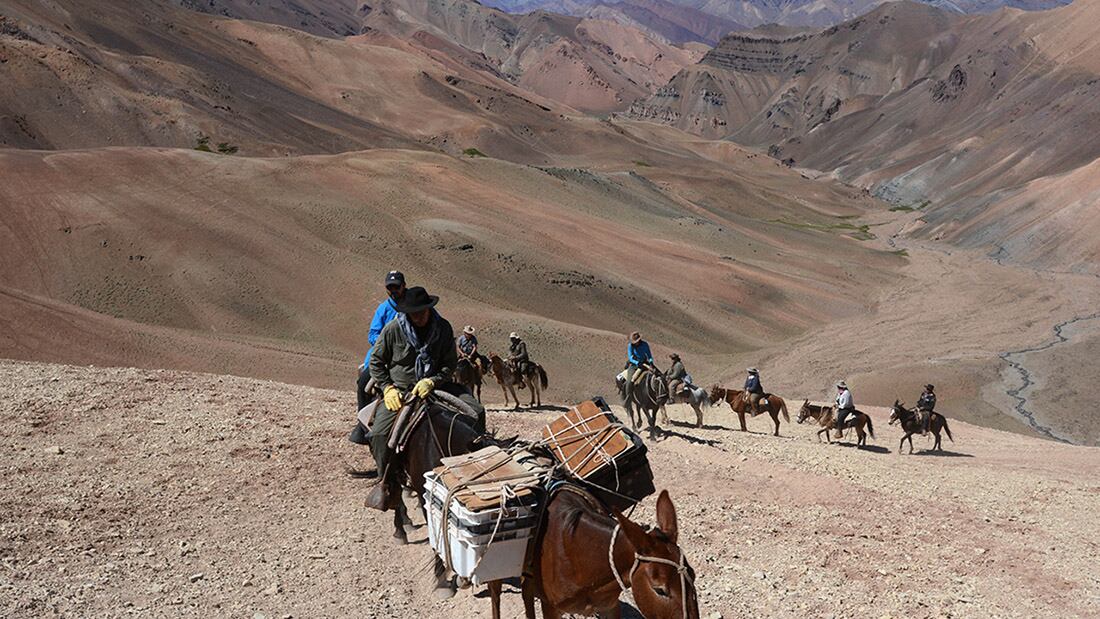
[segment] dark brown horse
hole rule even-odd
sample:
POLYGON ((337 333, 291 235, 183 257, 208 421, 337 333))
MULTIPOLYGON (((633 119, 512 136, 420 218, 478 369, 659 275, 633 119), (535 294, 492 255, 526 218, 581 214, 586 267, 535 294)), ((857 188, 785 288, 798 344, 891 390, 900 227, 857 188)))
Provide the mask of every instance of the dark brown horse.
MULTIPOLYGON (((406 488, 415 492, 422 510, 424 509, 424 474, 441 465, 441 458, 469 453, 489 445, 508 446, 511 441, 502 441, 476 431, 473 410, 463 414, 446 409, 434 401, 429 404, 429 411, 410 435, 402 452, 392 456, 389 467, 397 467, 381 482, 390 484, 388 491, 390 501, 386 508, 394 511, 394 536, 400 544, 408 544, 406 525, 412 525, 402 495, 402 489, 406 488)), ((437 556, 434 561, 435 585, 437 590, 451 589, 443 562, 437 556)), ((444 398, 450 407, 461 409, 466 405, 456 398, 437 393, 432 398, 444 398)))
MULTIPOLYGON (((802 423, 808 418, 814 418, 821 429, 818 430, 816 437, 820 442, 821 434, 825 434, 828 442, 832 444, 831 431, 836 429, 835 411, 833 406, 814 405, 805 400, 799 412, 797 419, 798 423, 802 423)), ((854 411, 846 421, 846 427, 854 427, 857 432, 857 446, 865 446, 867 433, 874 439, 873 422, 869 416, 860 411, 854 411), (868 429, 864 433, 864 427, 868 429)))
MULTIPOLYGON (((913 453, 912 435, 923 432, 923 426, 917 412, 906 408, 903 404, 896 400, 892 408, 892 412, 889 424, 892 425, 896 422, 900 422, 901 427, 905 433, 899 444, 899 456, 907 438, 910 446, 909 454, 913 453)), ((935 439, 932 451, 942 451, 942 446, 940 433, 942 429, 953 443, 953 438, 945 417, 939 413, 932 412, 929 424, 929 430, 934 434, 935 439)))
MULTIPOLYGON (((521 407, 515 391, 516 375, 511 365, 505 362, 501 357, 494 353, 489 354, 491 372, 504 392, 506 407, 509 401, 509 392, 517 410, 521 407)), ((531 394, 531 398, 528 406, 541 406, 541 390, 548 388, 548 377, 541 365, 530 362, 525 376, 520 377, 531 394)))
POLYGON ((483 382, 484 369, 476 358, 472 359, 468 358, 460 358, 455 368, 454 377, 455 382, 467 388, 480 402, 481 398, 481 390, 483 382))
MULTIPOLYGON (((745 413, 751 414, 751 405, 745 392, 741 390, 727 389, 715 385, 711 388, 710 397, 713 406, 725 401, 738 416, 741 430, 747 432, 745 413)), ((772 394, 766 395, 767 403, 762 409, 769 413, 774 423, 774 436, 779 436, 779 429, 780 425, 779 414, 782 413, 784 420, 790 424, 789 414, 784 400, 779 396, 772 394)))
MULTIPOLYGON (((619 596, 629 587, 640 613, 648 619, 698 619, 699 613, 693 571, 677 543, 678 531, 676 511, 667 491, 662 491, 657 502, 657 529, 647 530, 616 511, 611 513, 589 494, 572 486, 565 486, 550 496, 546 511, 544 527, 534 546, 532 575, 524 579, 522 591, 527 619, 535 619, 535 599, 541 600, 543 619, 560 619, 567 613, 590 615, 598 612, 602 618, 620 618, 619 596)), ((494 619, 499 619, 500 582, 490 584, 494 619)))

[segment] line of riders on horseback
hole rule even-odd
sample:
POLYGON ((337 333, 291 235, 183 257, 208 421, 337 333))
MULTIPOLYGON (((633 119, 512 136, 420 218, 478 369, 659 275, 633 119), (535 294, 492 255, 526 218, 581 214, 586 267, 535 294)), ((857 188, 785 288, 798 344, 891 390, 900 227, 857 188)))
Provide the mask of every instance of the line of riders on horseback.
MULTIPOLYGON (((502 440, 486 433, 485 409, 474 392, 481 384, 458 378, 468 367, 493 374, 504 390, 529 388, 534 405, 547 382, 545 371, 530 360, 527 347, 517 333, 511 333, 508 359, 480 353, 474 328, 467 326, 456 341, 451 325, 435 308, 439 300, 421 287, 407 287, 403 274, 395 270, 386 275, 387 298, 376 308, 369 334, 370 346, 357 381, 358 417, 349 440, 370 447, 377 471, 352 473, 379 478, 367 497, 366 506, 394 513, 394 537, 405 544, 411 521, 401 496, 402 487, 414 493, 424 508, 424 474, 439 466, 443 457, 466 454, 487 446, 510 447, 517 439, 502 440), (420 401, 431 405, 432 411, 412 421, 408 419, 420 401)), ((547 514, 553 515, 559 504, 581 513, 591 529, 580 535, 580 529, 558 530, 568 518, 548 518, 538 555, 544 558, 524 580, 523 595, 528 618, 534 619, 534 598, 541 599, 545 617, 596 609, 618 617, 618 594, 630 587, 644 617, 699 617, 692 572, 676 542, 676 512, 666 491, 658 499, 658 527, 647 531, 618 512, 588 498, 578 501, 567 492, 548 496, 547 514), (563 553, 586 552, 602 546, 610 561, 583 572, 564 569, 552 558, 563 553)), ((696 387, 678 355, 670 354, 671 366, 666 373, 657 368, 649 345, 636 331, 629 336, 626 369, 615 378, 635 429, 643 412, 648 416, 650 436, 655 436, 656 415, 667 403, 684 402, 696 409, 698 426, 702 425, 701 406, 726 402, 738 415, 745 431, 745 416, 770 412, 778 436, 780 413, 789 421, 785 400, 764 390, 758 369, 750 368, 742 391, 715 386, 709 391, 696 387)), ((856 409, 848 386, 840 380, 834 407, 823 407, 804 402, 798 421, 815 417, 825 432, 855 427, 862 443, 864 425, 874 436, 870 417, 856 409)), ((891 422, 900 421, 912 448, 912 434, 934 432, 939 449, 939 429, 947 430, 946 419, 933 411, 936 402, 933 385, 927 385, 914 412, 895 402, 891 422)), ((461 583, 447 576, 441 560, 434 556, 435 592, 442 597, 450 596, 461 583)), ((500 581, 489 584, 495 619, 499 618, 500 581)))

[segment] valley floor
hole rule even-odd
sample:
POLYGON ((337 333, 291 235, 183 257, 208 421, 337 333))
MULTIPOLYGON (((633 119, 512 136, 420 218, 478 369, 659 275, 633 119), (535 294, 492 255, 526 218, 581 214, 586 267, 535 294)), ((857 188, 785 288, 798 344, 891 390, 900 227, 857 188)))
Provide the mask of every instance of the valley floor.
MULTIPOLYGON (((9 617, 83 616, 488 617, 489 603, 483 592, 463 591, 452 601, 432 602, 419 569, 430 553, 424 542, 400 548, 389 538, 390 518, 363 507, 364 482, 346 477, 344 467, 363 464, 365 451, 345 441, 352 414, 352 393, 230 377, 179 372, 81 367, 7 361, 0 363, 0 431, 3 448, 0 502, 0 609, 9 617)), ((737 422, 726 409, 713 408, 701 431, 676 422, 671 436, 649 446, 657 487, 669 489, 679 510, 682 544, 697 571, 703 617, 883 617, 1094 617, 1100 604, 1100 577, 1095 568, 1100 539, 1093 517, 1100 509, 1100 483, 1095 477, 1100 451, 951 421, 954 438, 943 454, 897 455, 898 431, 875 409, 876 438, 867 449, 816 443, 810 427, 784 424, 779 439, 765 434, 765 419, 750 420, 750 434, 732 431, 737 422)), ((490 426, 531 437, 556 412, 492 412, 490 426)), ((506 587, 505 616, 521 615, 519 594, 506 587)), ((652 498, 636 516, 652 521, 652 498)), ((687 420, 688 410, 673 406, 674 420, 687 420)))

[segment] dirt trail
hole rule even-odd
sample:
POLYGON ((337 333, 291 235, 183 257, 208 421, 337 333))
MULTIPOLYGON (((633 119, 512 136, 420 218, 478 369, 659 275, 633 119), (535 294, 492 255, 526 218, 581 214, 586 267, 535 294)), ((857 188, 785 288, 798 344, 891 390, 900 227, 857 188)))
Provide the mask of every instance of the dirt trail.
MULTIPOLYGON (((422 543, 399 548, 389 537, 390 518, 363 508, 364 483, 344 476, 344 466, 363 462, 363 450, 347 442, 352 394, 232 377, 177 372, 0 362, 0 433, 5 474, 0 482, 0 606, 9 617, 150 615, 154 616, 377 617, 488 617, 485 592, 465 591, 446 603, 430 600, 418 570, 430 552, 422 543)), ((955 438, 943 454, 895 455, 899 433, 878 409, 872 410, 877 437, 866 450, 814 442, 811 427, 783 424, 780 439, 765 435, 767 419, 751 419, 748 434, 733 431, 737 420, 724 408, 707 409, 705 429, 688 428, 689 408, 674 405, 672 435, 649 446, 658 488, 669 488, 679 510, 683 547, 697 570, 703 617, 911 616, 916 617, 1095 617, 1100 585, 1094 566, 1100 547, 1100 532, 1086 515, 1100 511, 1100 485, 1095 478, 1100 451, 950 421, 955 438)), ((491 412, 488 421, 502 433, 532 436, 556 412, 491 412)), ((522 616, 519 594, 506 587, 505 617, 522 616)), ((652 500, 646 500, 636 517, 652 523, 652 500)))

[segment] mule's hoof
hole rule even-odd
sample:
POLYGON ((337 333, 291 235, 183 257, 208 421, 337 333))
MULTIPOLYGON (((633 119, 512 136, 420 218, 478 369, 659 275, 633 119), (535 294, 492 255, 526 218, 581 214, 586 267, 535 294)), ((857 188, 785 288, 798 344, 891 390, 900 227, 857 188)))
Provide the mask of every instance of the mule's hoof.
POLYGON ((442 601, 450 599, 454 597, 458 589, 452 583, 441 583, 435 587, 432 593, 434 599, 442 601))

